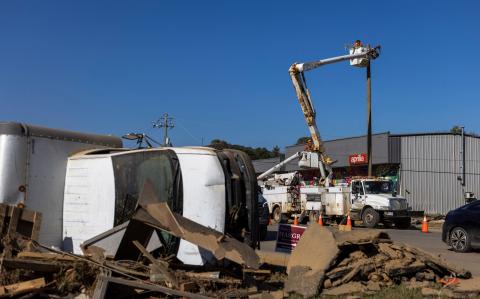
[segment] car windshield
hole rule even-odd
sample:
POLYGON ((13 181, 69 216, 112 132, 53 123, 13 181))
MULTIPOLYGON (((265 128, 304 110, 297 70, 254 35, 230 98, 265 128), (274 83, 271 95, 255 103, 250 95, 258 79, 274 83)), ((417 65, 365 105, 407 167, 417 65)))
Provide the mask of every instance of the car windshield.
POLYGON ((391 181, 365 181, 364 184, 365 188, 365 192, 368 194, 390 193, 392 193, 392 185, 391 181))

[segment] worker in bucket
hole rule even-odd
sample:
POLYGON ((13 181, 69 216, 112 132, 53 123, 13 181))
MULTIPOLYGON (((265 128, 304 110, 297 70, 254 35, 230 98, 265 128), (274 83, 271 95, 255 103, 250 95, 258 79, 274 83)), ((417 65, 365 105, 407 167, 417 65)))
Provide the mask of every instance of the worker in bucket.
POLYGON ((305 151, 309 151, 310 152, 314 150, 314 147, 313 142, 311 138, 308 138, 306 143, 305 146, 305 151))
POLYGON ((356 40, 354 44, 354 48, 359 48, 363 46, 361 41, 360 40, 356 40))

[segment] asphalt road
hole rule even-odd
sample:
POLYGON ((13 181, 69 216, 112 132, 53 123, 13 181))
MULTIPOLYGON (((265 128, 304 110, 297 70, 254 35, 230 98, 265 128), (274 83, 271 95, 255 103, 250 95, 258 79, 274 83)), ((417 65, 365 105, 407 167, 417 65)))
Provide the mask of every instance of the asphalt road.
MULTIPOLYGON (((404 243, 424 250, 434 255, 440 255, 453 265, 469 270, 475 276, 480 276, 480 251, 465 253, 458 253, 451 250, 449 248, 441 239, 441 232, 438 230, 427 233, 423 233, 419 230, 411 229, 412 230, 382 229, 382 230, 389 234, 391 239, 395 242, 400 243, 404 243)), ((278 228, 278 225, 272 225, 268 228, 269 230, 267 240, 261 243, 261 251, 274 251, 275 249, 276 232, 278 228)), ((353 229, 364 229, 360 227, 356 227, 353 229)))

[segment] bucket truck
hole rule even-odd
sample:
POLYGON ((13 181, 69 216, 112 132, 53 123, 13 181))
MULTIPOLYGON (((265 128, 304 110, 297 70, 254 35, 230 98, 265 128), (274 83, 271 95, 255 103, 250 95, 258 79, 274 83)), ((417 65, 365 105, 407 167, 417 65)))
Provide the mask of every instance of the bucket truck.
MULTIPOLYGON (((350 54, 306 63, 293 63, 289 69, 289 73, 306 122, 310 132, 312 144, 307 146, 305 151, 296 153, 284 161, 261 174, 257 179, 263 180, 263 194, 267 201, 274 221, 279 222, 283 216, 298 214, 301 221, 306 216, 312 219, 320 214, 334 218, 342 217, 347 214, 351 214, 353 220, 363 220, 366 226, 373 227, 382 221, 389 219, 397 225, 403 227, 410 223, 410 219, 406 214, 406 199, 398 197, 394 193, 391 197, 372 194, 366 195, 370 185, 379 183, 390 186, 390 183, 373 179, 355 181, 356 189, 349 186, 331 186, 332 169, 331 165, 333 161, 325 153, 316 122, 316 114, 310 93, 307 87, 304 73, 325 65, 349 60, 351 66, 364 67, 380 55, 380 47, 363 46, 359 40, 350 49, 350 54), (300 168, 318 169, 320 174, 318 185, 310 186, 303 184, 299 173, 279 175, 265 179, 271 174, 287 163, 298 158, 300 168)), ((386 188, 379 191, 390 192, 386 188)))

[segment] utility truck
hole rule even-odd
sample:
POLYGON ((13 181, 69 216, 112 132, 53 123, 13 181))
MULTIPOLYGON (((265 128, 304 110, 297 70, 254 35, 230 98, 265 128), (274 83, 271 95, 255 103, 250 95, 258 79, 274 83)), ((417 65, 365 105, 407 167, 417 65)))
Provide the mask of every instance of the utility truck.
POLYGON ((399 227, 405 227, 410 224, 410 219, 407 214, 407 204, 405 198, 398 197, 393 190, 391 182, 373 178, 352 180, 351 185, 331 186, 332 170, 331 165, 334 161, 328 157, 324 151, 318 128, 316 124, 316 113, 307 86, 304 72, 315 69, 321 66, 348 60, 352 66, 365 67, 369 65, 371 60, 376 59, 379 55, 380 46, 372 48, 363 46, 358 40, 350 50, 350 54, 306 63, 293 63, 289 69, 290 76, 305 119, 310 132, 312 144, 307 144, 305 150, 295 154, 258 176, 262 189, 263 194, 267 201, 273 220, 278 222, 287 217, 294 215, 298 216, 302 222, 307 217, 313 219, 321 214, 332 219, 342 219, 349 214, 353 220, 363 220, 366 226, 373 227, 380 222, 392 222, 399 227), (313 180, 313 184, 307 184, 306 180, 301 176, 301 171, 287 174, 272 174, 283 166, 296 159, 300 160, 298 164, 300 168, 313 169, 318 169, 320 177, 313 180))
POLYGON ((356 178, 351 180, 350 184, 341 184, 336 186, 326 187, 310 187, 304 188, 301 192, 302 198, 305 202, 305 208, 303 215, 308 216, 310 221, 317 221, 320 215, 338 222, 342 222, 346 215, 350 215, 352 221, 362 221, 364 226, 371 228, 382 222, 385 226, 395 225, 396 228, 405 229, 409 227, 411 222, 408 205, 405 198, 397 195, 392 181, 381 178, 356 178))

